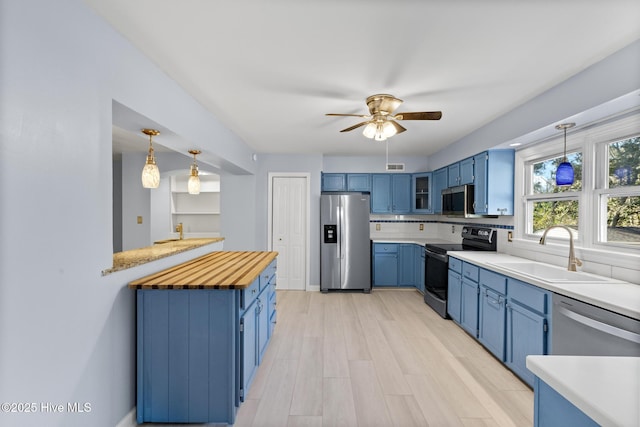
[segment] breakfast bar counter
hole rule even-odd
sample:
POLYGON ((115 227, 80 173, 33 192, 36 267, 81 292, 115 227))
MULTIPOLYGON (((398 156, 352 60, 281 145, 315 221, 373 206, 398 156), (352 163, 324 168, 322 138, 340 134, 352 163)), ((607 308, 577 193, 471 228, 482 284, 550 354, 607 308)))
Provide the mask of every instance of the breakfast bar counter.
POLYGON ((241 289, 248 288, 258 276, 277 257, 277 252, 255 251, 216 251, 179 265, 128 283, 130 288, 139 289, 241 289))

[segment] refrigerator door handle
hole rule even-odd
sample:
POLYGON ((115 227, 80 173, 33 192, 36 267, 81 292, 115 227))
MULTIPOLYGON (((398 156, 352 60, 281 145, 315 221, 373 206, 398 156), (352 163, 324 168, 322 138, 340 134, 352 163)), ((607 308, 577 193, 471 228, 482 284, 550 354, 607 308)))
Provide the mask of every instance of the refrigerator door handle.
POLYGON ((336 211, 337 226, 336 235, 337 245, 336 258, 338 259, 342 258, 342 198, 340 195, 338 198, 338 205, 336 206, 337 212, 336 211))

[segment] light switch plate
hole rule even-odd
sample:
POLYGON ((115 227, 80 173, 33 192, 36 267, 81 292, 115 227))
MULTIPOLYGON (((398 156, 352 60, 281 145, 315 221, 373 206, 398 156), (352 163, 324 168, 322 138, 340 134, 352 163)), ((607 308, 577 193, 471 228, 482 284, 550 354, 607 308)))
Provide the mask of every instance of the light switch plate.
POLYGON ((381 224, 377 223, 375 227, 376 229, 376 231, 380 231, 381 229, 381 224))
POLYGON ((420 223, 422 224, 419 224, 419 230, 422 231, 424 230, 424 224, 420 223))
POLYGON ((137 216, 137 224, 142 224, 143 222, 143 217, 141 216, 137 216))

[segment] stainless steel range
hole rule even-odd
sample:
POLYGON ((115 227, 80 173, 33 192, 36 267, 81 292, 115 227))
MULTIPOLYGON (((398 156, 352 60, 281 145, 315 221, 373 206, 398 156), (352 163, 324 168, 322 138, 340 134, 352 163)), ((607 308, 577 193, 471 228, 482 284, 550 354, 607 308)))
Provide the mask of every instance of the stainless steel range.
POLYGON ((442 318, 447 318, 448 264, 448 251, 465 251, 469 250, 478 251, 496 251, 496 231, 490 228, 480 227, 464 226, 461 234, 463 239, 461 244, 444 244, 434 243, 425 245, 425 293, 424 297, 425 303, 434 309, 442 318))

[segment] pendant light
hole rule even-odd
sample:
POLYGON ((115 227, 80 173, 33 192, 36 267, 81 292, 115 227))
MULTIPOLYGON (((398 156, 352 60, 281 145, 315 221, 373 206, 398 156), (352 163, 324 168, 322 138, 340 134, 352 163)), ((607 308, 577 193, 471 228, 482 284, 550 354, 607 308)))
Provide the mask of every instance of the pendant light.
POLYGON ((145 165, 142 171, 141 180, 144 188, 158 188, 160 180, 160 175, 158 167, 155 160, 153 147, 152 146, 152 137, 161 133, 157 130, 153 129, 142 129, 142 133, 149 136, 149 149, 145 165))
POLYGON ((189 153, 194 156, 194 160, 191 166, 190 171, 190 177, 188 183, 188 193, 191 194, 196 195, 200 193, 200 183, 198 167, 196 161, 196 156, 202 152, 199 150, 189 150, 189 153))
POLYGON ((560 130, 564 130, 564 150, 563 161, 558 167, 556 171, 556 186, 569 186, 573 184, 574 180, 574 171, 572 166, 570 162, 568 162, 566 155, 566 135, 567 129, 574 127, 576 123, 564 123, 556 126, 556 129, 560 130))

